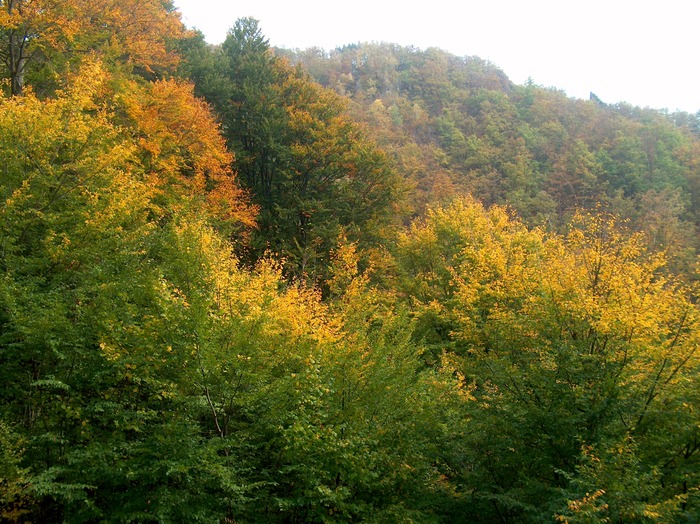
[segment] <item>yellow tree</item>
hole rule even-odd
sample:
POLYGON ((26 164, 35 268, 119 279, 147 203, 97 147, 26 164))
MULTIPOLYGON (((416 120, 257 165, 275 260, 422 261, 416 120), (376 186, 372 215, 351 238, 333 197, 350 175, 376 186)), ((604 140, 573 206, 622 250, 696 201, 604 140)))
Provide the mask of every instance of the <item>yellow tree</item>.
MULTIPOLYGON (((581 449, 593 449, 599 460, 609 461, 596 478, 588 478, 585 492, 600 489, 608 493, 598 501, 607 505, 614 520, 623 515, 637 519, 656 504, 670 504, 683 515, 679 497, 688 492, 685 478, 697 478, 697 458, 692 450, 698 420, 688 406, 694 404, 695 393, 685 385, 697 379, 700 368, 697 352, 699 315, 685 288, 658 275, 665 259, 646 252, 641 235, 624 234, 613 218, 604 216, 578 216, 566 238, 553 237, 543 243, 531 261, 510 255, 493 257, 494 249, 473 253, 476 261, 463 264, 458 270, 459 337, 470 347, 476 363, 472 369, 478 385, 479 415, 484 417, 483 431, 498 430, 502 437, 496 446, 478 436, 474 441, 477 451, 499 459, 491 462, 476 459, 499 486, 484 490, 484 499, 503 494, 525 508, 538 508, 556 496, 556 490, 578 485, 569 483, 586 459, 581 449), (615 458, 615 449, 623 449, 634 457, 623 469, 615 458), (517 478, 507 476, 510 468, 520 471, 517 478)), ((504 503, 502 511, 513 511, 504 503)))
POLYGON ((462 372, 473 381, 475 402, 464 405, 471 418, 463 439, 446 448, 446 470, 470 495, 469 515, 475 520, 551 520, 554 507, 567 519, 575 513, 566 502, 583 507, 586 493, 605 492, 594 498, 598 508, 606 507, 602 518, 635 520, 653 512, 685 518, 698 512, 694 489, 700 479, 696 382, 700 373, 700 359, 697 351, 700 316, 687 287, 663 276, 664 256, 647 252, 641 235, 630 234, 609 215, 582 215, 575 218, 566 237, 530 231, 499 208, 486 210, 474 203, 460 203, 434 211, 399 242, 399 262, 409 277, 404 287, 416 300, 418 334, 438 348, 445 348, 462 356, 462 372))

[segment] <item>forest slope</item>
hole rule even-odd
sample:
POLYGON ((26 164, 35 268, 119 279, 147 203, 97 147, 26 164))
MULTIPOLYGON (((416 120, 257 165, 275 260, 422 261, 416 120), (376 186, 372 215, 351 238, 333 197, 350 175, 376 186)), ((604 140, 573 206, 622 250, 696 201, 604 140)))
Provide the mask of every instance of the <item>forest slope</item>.
POLYGON ((294 54, 326 87, 272 49, 253 19, 237 20, 222 47, 207 46, 200 35, 186 31, 171 4, 157 0, 70 2, 12 0, 0 3, 1 74, 5 80, 0 106, 0 521, 62 523, 126 522, 277 523, 420 522, 548 523, 697 522, 700 518, 700 315, 697 285, 688 275, 696 247, 697 131, 692 117, 572 100, 536 86, 515 86, 496 68, 478 59, 387 46, 357 46, 331 53, 294 54))
POLYGON ((515 85, 493 64, 475 57, 457 57, 435 48, 423 50, 387 44, 355 44, 328 52, 317 49, 298 51, 278 50, 280 54, 303 66, 318 82, 353 100, 352 114, 367 124, 380 144, 394 159, 400 173, 414 185, 413 203, 418 213, 427 202, 448 200, 456 194, 471 194, 488 205, 495 203, 512 207, 528 224, 560 229, 577 210, 601 207, 631 221, 633 229, 645 230, 652 245, 671 251, 674 267, 690 270, 698 247, 697 227, 700 222, 700 123, 697 116, 684 113, 673 114, 621 104, 607 105, 592 94, 588 101, 567 98, 564 93, 532 84, 515 85))

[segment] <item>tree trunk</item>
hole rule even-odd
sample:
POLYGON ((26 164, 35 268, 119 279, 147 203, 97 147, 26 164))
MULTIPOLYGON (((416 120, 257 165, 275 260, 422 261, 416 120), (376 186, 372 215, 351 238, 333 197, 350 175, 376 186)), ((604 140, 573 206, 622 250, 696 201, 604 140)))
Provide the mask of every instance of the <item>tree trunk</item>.
MULTIPOLYGON (((26 32, 20 27, 8 30, 7 49, 7 63, 10 79, 11 95, 21 95, 23 91, 25 73, 25 69, 28 59, 26 52, 26 42, 27 44, 26 32)), ((11 17, 17 10, 21 15, 21 1, 11 0, 6 3, 7 12, 11 17)))

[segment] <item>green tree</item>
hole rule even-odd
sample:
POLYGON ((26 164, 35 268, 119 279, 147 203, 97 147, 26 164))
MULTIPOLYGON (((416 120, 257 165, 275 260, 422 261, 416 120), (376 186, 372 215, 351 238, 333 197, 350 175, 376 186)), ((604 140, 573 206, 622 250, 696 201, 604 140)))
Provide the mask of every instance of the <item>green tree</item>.
POLYGON ((315 281, 327 274, 330 250, 343 230, 351 239, 374 240, 382 224, 388 222, 392 207, 398 198, 400 183, 385 156, 348 116, 346 103, 337 95, 313 82, 301 69, 292 67, 274 55, 254 19, 240 19, 232 28, 218 55, 218 64, 205 85, 214 87, 204 94, 220 115, 229 145, 236 155, 239 176, 260 208, 257 230, 252 242, 252 258, 256 259, 268 249, 285 258, 289 274, 315 281))
MULTIPOLYGON (((206 445, 198 419, 189 413, 196 368, 190 364, 192 333, 205 330, 208 315, 189 314, 188 299, 202 310, 201 302, 183 294, 180 270, 188 251, 172 252, 168 246, 181 244, 187 230, 179 222, 190 216, 202 240, 214 234, 201 217, 207 217, 209 187, 188 183, 188 163, 203 176, 219 162, 222 177, 228 168, 226 153, 218 159, 205 135, 201 144, 182 134, 174 115, 160 115, 170 126, 164 137, 162 126, 142 120, 140 130, 112 122, 120 95, 109 91, 110 78, 98 64, 90 63, 73 79, 59 97, 42 101, 32 94, 0 100, 0 149, 3 203, 0 207, 1 264, 3 275, 0 286, 0 365, 6 378, 0 386, 4 480, 8 489, 3 512, 26 512, 29 519, 46 522, 83 522, 98 519, 180 521, 210 519, 224 512, 223 494, 231 494, 231 479, 225 476, 206 477, 217 464, 216 450, 206 445), (177 149, 183 161, 154 162, 144 168, 155 143, 177 149)), ((168 85, 171 101, 181 94, 181 117, 192 123, 205 121, 189 118, 185 106, 195 113, 202 110, 181 86, 168 85)), ((202 281, 200 261, 192 265, 202 281)), ((151 102, 158 99, 159 84, 151 102)))

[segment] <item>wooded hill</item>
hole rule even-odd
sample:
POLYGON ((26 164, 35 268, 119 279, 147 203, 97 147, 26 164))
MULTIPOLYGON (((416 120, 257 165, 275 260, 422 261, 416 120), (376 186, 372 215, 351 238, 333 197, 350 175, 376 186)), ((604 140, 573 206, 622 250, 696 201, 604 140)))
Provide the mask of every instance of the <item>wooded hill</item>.
POLYGON ((401 175, 412 182, 414 208, 419 213, 428 203, 448 201, 456 195, 471 194, 486 204, 509 205, 527 224, 560 230, 578 209, 605 209, 627 220, 634 229, 646 231, 650 245, 668 250, 686 270, 693 266, 697 250, 700 201, 698 174, 700 123, 697 115, 664 112, 622 104, 605 104, 592 93, 590 102, 568 98, 562 92, 533 85, 515 85, 494 65, 475 57, 456 57, 438 49, 421 50, 386 44, 358 44, 328 52, 317 49, 298 51, 277 50, 279 54, 304 67, 316 81, 353 100, 352 115, 368 125, 377 141, 394 159, 401 175))
POLYGON ((515 86, 493 65, 478 59, 388 45, 359 45, 329 52, 272 50, 254 19, 237 20, 222 46, 208 46, 201 35, 185 30, 172 6, 159 0, 0 1, 0 71, 5 81, 0 106, 0 518, 4 522, 281 522, 506 522, 693 522, 700 519, 700 318, 696 269, 700 143, 696 116, 567 99, 562 93, 533 85, 515 86))

